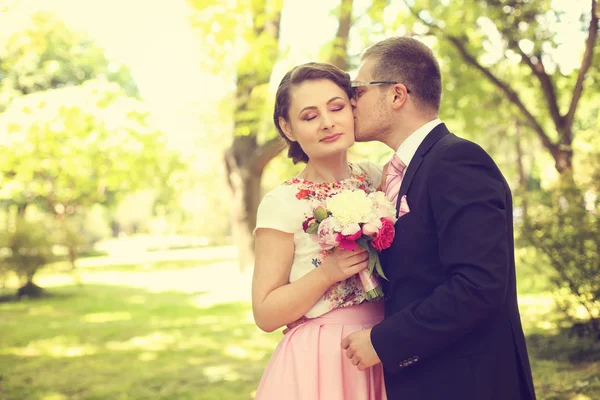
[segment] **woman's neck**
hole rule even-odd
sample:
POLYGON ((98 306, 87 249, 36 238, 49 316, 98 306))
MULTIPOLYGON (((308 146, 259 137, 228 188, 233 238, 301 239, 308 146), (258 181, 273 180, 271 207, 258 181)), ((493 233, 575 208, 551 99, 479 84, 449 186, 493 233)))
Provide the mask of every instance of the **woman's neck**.
POLYGON ((341 181, 350 177, 351 175, 351 169, 348 164, 346 153, 341 156, 335 156, 319 159, 311 158, 308 162, 305 168, 298 176, 304 179, 313 182, 321 183, 341 181))

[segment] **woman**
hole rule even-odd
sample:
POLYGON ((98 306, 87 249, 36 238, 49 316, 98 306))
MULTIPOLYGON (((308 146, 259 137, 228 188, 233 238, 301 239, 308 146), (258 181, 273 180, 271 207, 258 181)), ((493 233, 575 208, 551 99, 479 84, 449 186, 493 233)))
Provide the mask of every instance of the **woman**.
POLYGON ((256 400, 282 399, 301 400, 380 400, 386 398, 381 364, 360 372, 345 355, 341 347, 341 340, 352 332, 371 327, 383 319, 383 305, 379 302, 367 303, 361 281, 356 274, 367 267, 368 253, 360 248, 352 252, 337 248, 331 253, 325 252, 302 230, 302 224, 312 212, 312 203, 344 190, 374 191, 381 178, 381 171, 371 164, 355 165, 347 162, 347 149, 354 144, 354 121, 350 98, 352 93, 348 74, 332 65, 321 63, 308 63, 294 68, 284 76, 277 91, 274 118, 276 128, 289 145, 288 155, 294 163, 303 162, 307 164, 302 172, 265 195, 258 209, 256 230, 256 255, 252 292, 253 310, 256 323, 263 331, 271 332, 302 318, 307 318, 306 322, 289 329, 275 351, 265 371, 256 394, 256 400))

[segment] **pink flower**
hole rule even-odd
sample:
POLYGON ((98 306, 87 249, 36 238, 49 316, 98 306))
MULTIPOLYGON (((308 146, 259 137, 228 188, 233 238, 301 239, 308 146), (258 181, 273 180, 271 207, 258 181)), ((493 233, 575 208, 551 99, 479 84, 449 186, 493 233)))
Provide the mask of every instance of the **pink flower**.
POLYGON ((339 244, 338 237, 338 232, 341 228, 337 222, 332 218, 327 218, 320 223, 320 224, 316 235, 311 235, 314 241, 320 245, 323 250, 328 250, 333 248, 339 244))
POLYGON ((380 223, 379 224, 373 223, 370 222, 363 225, 362 229, 362 233, 367 236, 372 237, 376 237, 380 229, 381 224, 380 221, 376 221, 380 223))
POLYGON ((339 241, 339 245, 342 249, 351 251, 357 249, 358 245, 356 241, 357 240, 362 236, 362 233, 360 229, 355 233, 351 235, 346 236, 341 233, 338 234, 337 240, 339 241))
POLYGON ((372 241, 373 247, 379 251, 386 249, 390 247, 394 239, 395 234, 395 230, 394 225, 392 221, 386 218, 381 218, 382 226, 379 230, 378 234, 372 241))

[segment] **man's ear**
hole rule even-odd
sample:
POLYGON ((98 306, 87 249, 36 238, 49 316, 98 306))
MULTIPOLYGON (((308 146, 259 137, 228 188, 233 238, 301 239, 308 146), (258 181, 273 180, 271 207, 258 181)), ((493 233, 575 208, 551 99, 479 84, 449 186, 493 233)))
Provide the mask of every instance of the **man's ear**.
POLYGON ((281 129, 285 135, 290 141, 295 142, 297 141, 294 136, 292 132, 290 123, 287 122, 284 118, 280 116, 279 119, 279 125, 281 129))
POLYGON ((408 98, 408 95, 406 86, 400 83, 394 85, 393 90, 393 98, 392 105, 393 109, 398 110, 405 104, 408 98))

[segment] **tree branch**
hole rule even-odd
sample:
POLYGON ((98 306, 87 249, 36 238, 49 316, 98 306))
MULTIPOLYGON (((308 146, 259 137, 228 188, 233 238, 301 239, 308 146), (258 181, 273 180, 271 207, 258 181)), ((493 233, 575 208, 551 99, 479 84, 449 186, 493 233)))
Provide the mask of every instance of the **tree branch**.
MULTIPOLYGON (((530 56, 525 53, 514 39, 509 38, 509 46, 521 56, 523 63, 527 65, 540 82, 547 105, 556 128, 558 132, 561 132, 564 121, 559 109, 554 85, 550 77, 547 73, 544 66, 540 55, 536 55, 537 61, 534 63, 530 56)), ((506 37, 509 34, 504 33, 506 37)))
POLYGON ((453 44, 466 62, 479 71, 491 82, 507 95, 508 100, 516 106, 524 116, 528 123, 534 130, 537 134, 545 147, 549 150, 556 160, 558 153, 558 146, 551 141, 540 124, 523 103, 517 93, 505 82, 494 75, 490 69, 483 66, 479 62, 474 56, 469 53, 463 41, 459 38, 445 32, 445 30, 433 23, 426 21, 404 0, 405 3, 412 14, 421 22, 436 31, 453 44))
POLYGON ((589 31, 588 37, 586 41, 586 47, 580 69, 579 68, 578 76, 569 110, 565 117, 564 125, 568 128, 569 132, 573 123, 576 110, 583 91, 583 84, 587 73, 592 63, 593 57, 593 53, 598 33, 598 27, 599 17, 598 6, 596 0, 591 0, 591 9, 589 31))
POLYGON ((254 156, 252 160, 252 168, 255 173, 260 174, 264 169, 269 162, 279 154, 285 147, 285 142, 280 138, 282 137, 277 136, 259 147, 254 156))

